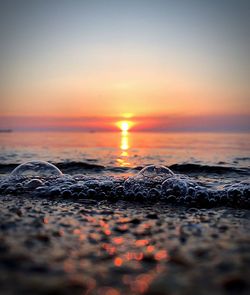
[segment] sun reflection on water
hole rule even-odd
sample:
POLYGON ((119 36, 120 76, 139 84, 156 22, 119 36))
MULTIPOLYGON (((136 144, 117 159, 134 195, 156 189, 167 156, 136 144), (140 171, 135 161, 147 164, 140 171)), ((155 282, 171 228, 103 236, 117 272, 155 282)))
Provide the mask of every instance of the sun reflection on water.
POLYGON ((121 141, 120 148, 124 153, 125 151, 124 155, 126 155, 127 151, 129 148, 129 140, 128 133, 127 131, 123 131, 121 135, 121 141))
POLYGON ((127 130, 123 130, 121 133, 120 142, 120 154, 118 158, 117 157, 117 161, 121 167, 126 167, 130 166, 130 164, 128 160, 129 154, 130 145, 129 140, 129 133, 127 130))

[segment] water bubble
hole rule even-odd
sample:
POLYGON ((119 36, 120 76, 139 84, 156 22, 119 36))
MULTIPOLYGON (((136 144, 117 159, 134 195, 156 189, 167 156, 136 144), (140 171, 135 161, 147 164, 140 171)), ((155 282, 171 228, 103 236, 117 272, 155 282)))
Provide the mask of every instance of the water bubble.
POLYGON ((166 195, 172 194, 173 193, 175 195, 185 196, 187 192, 187 186, 188 188, 186 181, 178 178, 170 178, 166 180, 165 180, 162 185, 162 192, 166 195))
POLYGON ((124 194, 124 190, 123 186, 120 186, 116 187, 116 193, 119 197, 120 196, 124 194))
POLYGON ((187 193, 188 195, 193 196, 194 196, 196 191, 195 192, 195 188, 191 187, 189 187, 187 193))
POLYGON ((174 176, 174 173, 168 168, 164 166, 159 166, 151 165, 144 168, 137 174, 137 178, 141 178, 153 180, 158 182, 159 181, 163 181, 166 179, 174 176))
POLYGON ((50 189, 49 194, 51 197, 55 197, 56 195, 56 197, 60 195, 61 194, 61 190, 55 187, 51 188, 53 189, 50 189))
POLYGON ((62 197, 64 198, 68 198, 72 197, 72 194, 70 190, 64 190, 62 193, 62 197))
POLYGON ((42 177, 57 176, 61 176, 62 172, 55 166, 54 165, 44 161, 30 161, 20 165, 13 170, 10 176, 19 177, 42 177))
POLYGON ((137 201, 142 200, 144 199, 144 195, 143 192, 137 192, 135 195, 135 197, 137 201))
POLYGON ((155 188, 151 188, 153 189, 150 189, 148 193, 148 197, 152 199, 156 199, 160 197, 160 191, 155 188))
POLYGON ((195 200, 198 206, 205 207, 209 207, 209 195, 208 191, 204 188, 197 186, 194 198, 195 198, 195 200))
POLYGON ((87 192, 87 196, 91 198, 93 198, 97 196, 97 193, 95 189, 89 189, 87 192))
POLYGON ((99 181, 98 180, 94 180, 90 179, 92 180, 88 180, 83 183, 89 188, 92 189, 97 189, 99 186, 99 181))
POLYGON ((167 200, 167 203, 172 203, 172 204, 176 202, 177 200, 175 195, 169 195, 166 200, 167 200))
POLYGON ((25 184, 25 188, 29 189, 33 189, 43 186, 43 182, 41 180, 37 179, 32 179, 25 184))
POLYGON ((124 186, 126 190, 130 190, 134 192, 135 194, 145 189, 147 190, 153 187, 156 187, 156 185, 160 184, 165 180, 174 177, 174 173, 169 169, 163 166, 159 166, 151 165, 142 169, 139 173, 134 176, 130 177, 124 182, 124 186))
POLYGON ((85 185, 77 183, 77 184, 70 185, 69 187, 72 192, 74 192, 78 193, 82 191, 87 189, 87 187, 85 185))
POLYGON ((49 192, 46 187, 45 189, 44 187, 40 186, 33 190, 34 195, 37 196, 41 197, 45 196, 49 196, 49 192))

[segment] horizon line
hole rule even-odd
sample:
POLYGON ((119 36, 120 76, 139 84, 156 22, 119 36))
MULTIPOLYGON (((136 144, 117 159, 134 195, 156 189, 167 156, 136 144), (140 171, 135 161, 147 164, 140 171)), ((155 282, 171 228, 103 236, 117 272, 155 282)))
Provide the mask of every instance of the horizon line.
POLYGON ((129 131, 138 132, 219 132, 250 132, 250 115, 237 114, 211 115, 172 115, 161 115, 157 116, 153 115, 149 116, 134 116, 130 118, 125 118, 121 116, 107 117, 52 117, 40 117, 34 116, 30 117, 24 116, 0 116, 0 130, 10 129, 14 131, 60 131, 65 132, 69 131, 90 132, 111 132, 120 131, 117 126, 117 122, 122 121, 127 121, 133 123, 129 131))

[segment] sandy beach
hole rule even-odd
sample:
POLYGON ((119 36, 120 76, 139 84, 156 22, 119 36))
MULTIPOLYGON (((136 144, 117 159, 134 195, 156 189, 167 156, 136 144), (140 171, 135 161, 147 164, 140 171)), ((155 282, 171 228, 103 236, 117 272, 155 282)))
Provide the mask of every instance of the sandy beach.
POLYGON ((250 244, 250 234, 249 210, 240 210, 225 208, 204 209, 173 207, 161 203, 151 204, 144 204, 121 201, 114 202, 90 200, 86 199, 77 201, 57 199, 11 196, 0 196, 1 215, 0 220, 0 274, 1 294, 81 294, 96 295, 145 294, 149 295, 182 294, 249 294, 250 258, 249 254, 250 244))

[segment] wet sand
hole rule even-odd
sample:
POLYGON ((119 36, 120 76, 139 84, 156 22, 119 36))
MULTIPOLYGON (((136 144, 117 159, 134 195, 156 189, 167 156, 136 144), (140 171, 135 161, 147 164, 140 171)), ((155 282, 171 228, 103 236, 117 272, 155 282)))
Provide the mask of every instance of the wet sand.
POLYGON ((121 201, 113 203, 105 201, 87 200, 75 201, 12 196, 0 196, 1 213, 0 218, 0 276, 1 294, 78 294, 98 295, 145 294, 149 295, 180 294, 250 294, 250 211, 225 208, 205 209, 170 207, 165 204, 144 204, 121 201))

